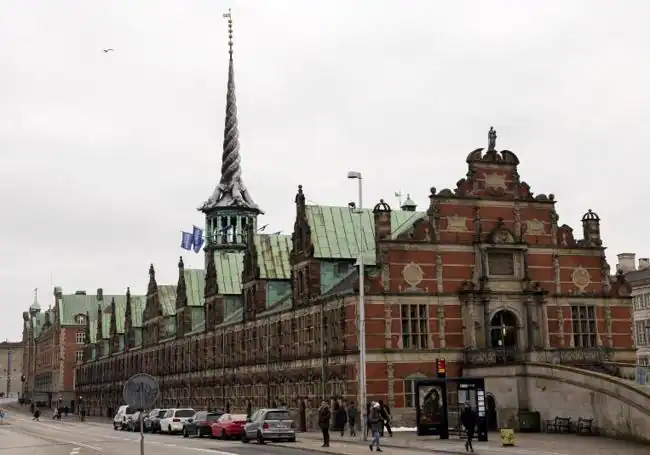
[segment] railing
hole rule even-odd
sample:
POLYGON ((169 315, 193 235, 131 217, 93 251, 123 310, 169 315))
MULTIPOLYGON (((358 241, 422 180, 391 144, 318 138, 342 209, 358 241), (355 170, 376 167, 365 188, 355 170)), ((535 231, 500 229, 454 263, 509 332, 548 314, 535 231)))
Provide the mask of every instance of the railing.
POLYGON ((470 349, 465 351, 464 360, 466 365, 478 365, 513 364, 528 361, 559 364, 573 364, 600 365, 607 361, 609 356, 604 348, 565 348, 544 350, 522 351, 515 348, 493 348, 491 349, 470 349))

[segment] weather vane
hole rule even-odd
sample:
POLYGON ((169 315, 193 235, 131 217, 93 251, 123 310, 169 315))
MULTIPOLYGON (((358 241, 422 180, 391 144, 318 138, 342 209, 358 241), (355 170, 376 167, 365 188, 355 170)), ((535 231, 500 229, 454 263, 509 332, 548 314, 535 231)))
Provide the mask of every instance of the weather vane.
POLYGON ((230 8, 229 8, 227 13, 223 13, 223 17, 228 19, 228 33, 229 39, 228 43, 229 47, 229 52, 232 57, 233 49, 233 32, 232 17, 232 13, 230 8))

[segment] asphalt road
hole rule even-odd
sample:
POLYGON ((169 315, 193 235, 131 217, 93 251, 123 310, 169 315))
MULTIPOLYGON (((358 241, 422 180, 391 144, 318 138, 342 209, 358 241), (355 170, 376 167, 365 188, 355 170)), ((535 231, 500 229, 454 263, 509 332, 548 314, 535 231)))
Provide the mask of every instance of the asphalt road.
MULTIPOLYGON (((7 420, 10 424, 0 428, 0 455, 22 455, 20 447, 40 447, 39 451, 23 452, 38 455, 68 455, 72 454, 85 455, 140 455, 140 433, 116 431, 108 424, 89 422, 80 422, 71 417, 69 421, 55 421, 45 418, 38 422, 33 422, 29 416, 15 413, 7 420), (12 449, 3 453, 3 449, 12 449)), ((206 438, 185 438, 178 436, 145 434, 145 454, 160 455, 197 455, 197 453, 209 453, 213 455, 313 455, 315 452, 280 447, 269 444, 262 446, 254 444, 244 444, 239 441, 223 441, 206 438)))

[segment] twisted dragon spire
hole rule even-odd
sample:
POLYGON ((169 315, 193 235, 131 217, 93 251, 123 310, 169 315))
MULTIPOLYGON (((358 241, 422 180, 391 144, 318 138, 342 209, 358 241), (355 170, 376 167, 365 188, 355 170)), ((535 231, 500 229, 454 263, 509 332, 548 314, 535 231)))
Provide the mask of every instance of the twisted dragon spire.
POLYGON ((222 16, 228 20, 229 67, 227 87, 226 108, 221 173, 221 180, 210 197, 199 210, 207 210, 220 207, 245 207, 260 210, 246 189, 241 176, 241 161, 236 100, 233 55, 233 38, 232 15, 230 10, 222 16))

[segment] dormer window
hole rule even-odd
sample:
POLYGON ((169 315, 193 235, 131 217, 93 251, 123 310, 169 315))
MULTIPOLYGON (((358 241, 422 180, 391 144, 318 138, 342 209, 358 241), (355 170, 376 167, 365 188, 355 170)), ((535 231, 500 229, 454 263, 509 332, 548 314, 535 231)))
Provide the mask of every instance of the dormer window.
POLYGON ((79 314, 75 316, 75 323, 79 325, 85 325, 86 323, 86 319, 85 315, 79 314))

